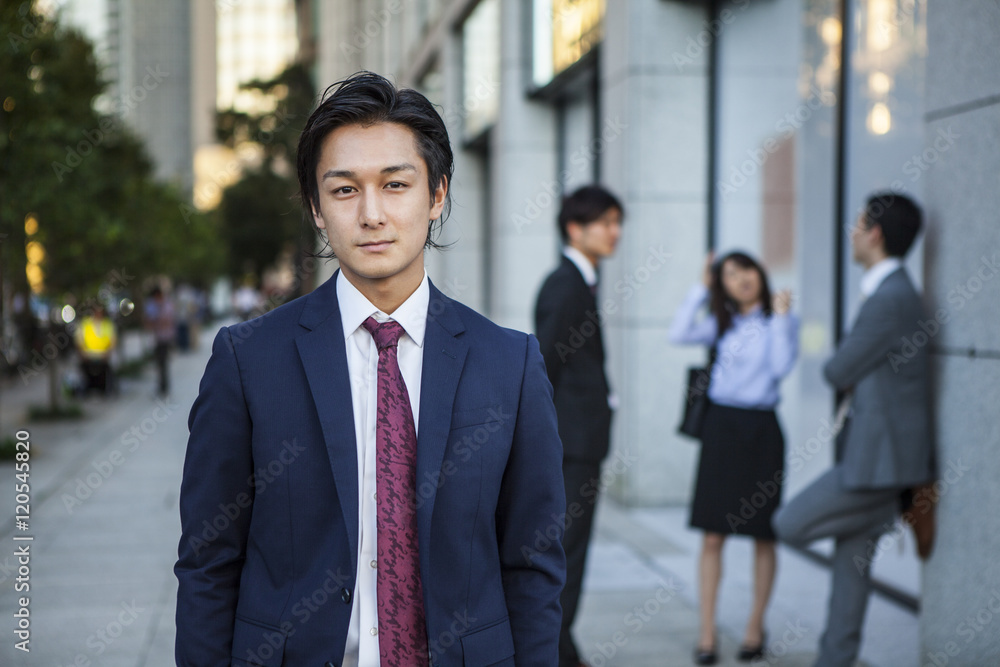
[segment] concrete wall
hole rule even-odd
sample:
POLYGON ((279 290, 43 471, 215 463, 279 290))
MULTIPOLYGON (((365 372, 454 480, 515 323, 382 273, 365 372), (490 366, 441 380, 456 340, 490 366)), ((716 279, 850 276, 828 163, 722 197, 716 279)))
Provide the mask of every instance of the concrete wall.
POLYGON ((490 145, 491 173, 493 177, 493 225, 491 240, 491 318, 500 324, 524 331, 532 331, 534 299, 543 279, 555 266, 558 255, 558 233, 554 222, 558 211, 558 197, 549 193, 556 178, 556 128, 553 108, 547 103, 529 100, 525 96, 530 62, 522 26, 528 25, 525 3, 520 0, 501 0, 501 95, 499 119, 492 133, 490 145))
POLYGON ((1000 664, 1000 512, 1000 422, 996 415, 1000 382, 1000 310, 1000 102, 1000 70, 995 66, 1000 48, 1000 3, 986 1, 938 0, 928 4, 927 114, 927 154, 936 156, 927 173, 926 201, 929 224, 926 246, 925 289, 931 312, 941 311, 946 323, 930 343, 950 353, 935 355, 937 435, 943 494, 938 513, 938 536, 934 554, 923 571, 922 664, 974 666, 1000 664), (942 151, 945 142, 934 143, 942 131, 955 137, 953 145, 942 151), (994 358, 970 358, 957 352, 973 348, 994 358))
POLYGON ((123 12, 122 49, 128 51, 127 68, 123 69, 119 92, 125 99, 128 108, 123 119, 144 139, 155 166, 156 178, 173 182, 188 191, 193 185, 192 100, 192 35, 191 6, 186 2, 158 2, 154 0, 136 0, 127 13, 123 12))
POLYGON ((675 434, 687 364, 704 362, 704 349, 680 349, 667 344, 666 332, 676 307, 698 275, 706 250, 707 200, 707 120, 708 64, 705 52, 680 68, 674 56, 685 53, 689 39, 703 30, 708 16, 703 6, 658 0, 637 0, 608 6, 600 67, 601 88, 602 182, 623 197, 627 215, 617 256, 603 268, 599 304, 603 311, 612 386, 621 400, 613 427, 613 449, 621 455, 610 493, 633 505, 687 502, 697 447, 675 434))

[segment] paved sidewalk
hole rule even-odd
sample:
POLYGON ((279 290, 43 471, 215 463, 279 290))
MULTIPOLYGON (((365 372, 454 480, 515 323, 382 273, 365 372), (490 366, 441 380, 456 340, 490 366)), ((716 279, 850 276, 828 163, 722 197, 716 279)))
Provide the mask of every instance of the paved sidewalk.
POLYGON ((153 398, 155 379, 150 368, 142 379, 123 381, 119 399, 88 398, 83 404, 87 419, 64 423, 25 424, 23 408, 46 397, 44 381, 21 387, 19 396, 8 386, 2 419, 6 431, 27 428, 31 435, 31 513, 28 531, 14 531, 14 463, 0 463, 0 616, 5 619, 0 637, 0 665, 60 667, 66 666, 165 667, 172 665, 173 613, 176 583, 172 573, 180 527, 176 504, 187 431, 186 419, 209 352, 204 346, 196 353, 172 357, 173 396, 167 402, 153 398), (14 556, 15 535, 31 535, 30 592, 14 594, 17 562, 14 556), (31 653, 16 650, 12 618, 21 594, 30 597, 31 653))
MULTIPOLYGON (((124 384, 119 400, 85 402, 86 420, 64 424, 25 424, 18 410, 28 399, 13 400, 9 390, 2 417, 5 430, 27 426, 31 434, 31 514, 29 531, 13 530, 13 463, 0 463, 0 616, 5 619, 0 637, 0 665, 56 667, 98 665, 112 667, 166 667, 172 664, 176 581, 172 573, 179 531, 177 500, 187 432, 186 419, 209 353, 214 329, 204 331, 200 351, 173 357, 173 396, 169 402, 153 400, 154 374, 124 384), (14 534, 33 536, 30 579, 31 653, 15 651, 12 615, 16 608, 14 534)), ((629 667, 689 665, 697 633, 694 576, 699 535, 685 527, 686 509, 628 509, 602 501, 577 631, 586 657, 594 667, 629 667)), ((798 667, 811 664, 822 623, 829 573, 795 554, 781 553, 776 596, 767 622, 776 654, 763 663, 798 667)), ((917 665, 917 618, 876 597, 870 608, 863 659, 874 667, 917 665)), ((722 665, 733 665, 750 592, 750 543, 733 540, 726 550, 719 623, 722 665)))
MULTIPOLYGON (((693 665, 692 654, 698 635, 696 570, 701 534, 687 527, 687 509, 681 507, 646 509, 622 507, 613 502, 602 502, 598 508, 596 534, 586 572, 580 618, 575 629, 582 657, 594 667, 665 667, 693 665)), ((824 624, 830 579, 828 570, 799 554, 781 547, 778 556, 778 575, 767 621, 770 653, 753 665, 780 665, 786 667, 806 667, 813 664, 824 624)), ((913 613, 874 595, 868 607, 860 664, 872 667, 920 666, 918 620, 913 613)), ((734 658, 741 641, 752 594, 752 541, 733 538, 724 548, 724 574, 720 593, 718 627, 720 665, 742 665, 734 658)), ((889 554, 875 569, 898 567, 899 555, 889 554)))

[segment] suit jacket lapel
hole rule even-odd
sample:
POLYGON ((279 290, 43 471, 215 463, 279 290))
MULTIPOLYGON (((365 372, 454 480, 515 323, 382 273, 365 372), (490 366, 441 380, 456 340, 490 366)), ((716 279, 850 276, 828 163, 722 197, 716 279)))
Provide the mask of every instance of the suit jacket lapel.
POLYGON ((424 555, 424 567, 429 568, 426 557, 429 553, 431 521, 444 456, 451 428, 451 416, 458 385, 468 350, 468 345, 461 336, 465 328, 451 301, 432 284, 424 343, 419 415, 420 414, 417 450, 417 516, 419 544, 424 555))
POLYGON ((350 381, 347 362, 346 348, 336 289, 338 272, 308 296, 299 322, 308 332, 298 337, 296 341, 299 352, 317 410, 348 534, 353 565, 355 569, 358 537, 358 487, 357 446, 350 381))

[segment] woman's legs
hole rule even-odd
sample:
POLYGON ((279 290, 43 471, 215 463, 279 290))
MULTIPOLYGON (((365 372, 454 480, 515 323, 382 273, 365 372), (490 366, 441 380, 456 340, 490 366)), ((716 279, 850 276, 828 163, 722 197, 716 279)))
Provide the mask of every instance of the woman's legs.
POLYGON ((761 644, 763 638, 764 618, 766 610, 773 587, 776 569, 776 553, 775 542, 771 540, 756 539, 755 544, 754 573, 754 593, 751 612, 746 629, 743 642, 745 646, 753 647, 761 644))
POLYGON ((699 649, 709 651, 714 648, 715 638, 715 616, 717 595, 722 572, 722 562, 721 557, 725 536, 717 533, 705 532, 703 540, 703 545, 699 563, 700 630, 699 649))

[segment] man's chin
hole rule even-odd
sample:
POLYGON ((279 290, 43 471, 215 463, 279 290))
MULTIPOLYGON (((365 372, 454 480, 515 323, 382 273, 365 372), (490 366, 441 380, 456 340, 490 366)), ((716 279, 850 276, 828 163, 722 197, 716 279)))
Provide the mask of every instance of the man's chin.
POLYGON ((346 266, 342 262, 341 266, 346 272, 366 281, 376 281, 387 280, 405 272, 413 263, 402 263, 397 259, 387 257, 385 258, 368 258, 364 261, 346 266))

